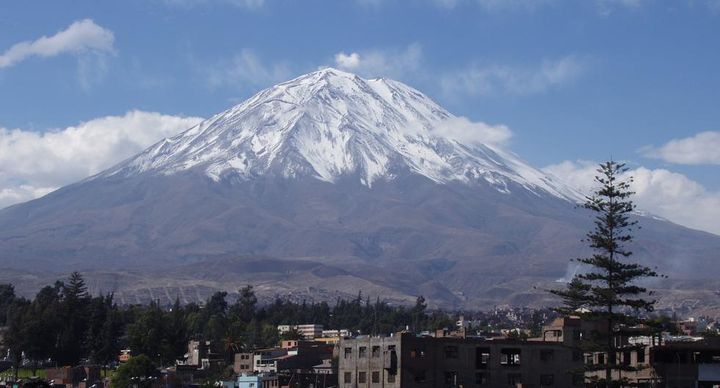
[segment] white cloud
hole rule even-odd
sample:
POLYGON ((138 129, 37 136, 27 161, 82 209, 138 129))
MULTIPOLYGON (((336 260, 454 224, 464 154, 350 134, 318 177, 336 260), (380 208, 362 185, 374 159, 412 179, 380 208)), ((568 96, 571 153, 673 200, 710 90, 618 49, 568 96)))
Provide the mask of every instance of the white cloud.
POLYGON ((337 66, 344 69, 349 70, 353 70, 360 65, 360 56, 358 53, 354 52, 350 54, 345 54, 343 51, 335 55, 335 61, 337 66))
POLYGON ((365 77, 394 77, 398 78, 408 73, 417 71, 420 67, 420 62, 422 58, 422 49, 419 44, 414 43, 401 50, 386 50, 374 49, 357 52, 353 52, 348 54, 344 52, 337 53, 334 57, 336 66, 340 69, 349 71, 365 77))
POLYGON ((115 51, 113 47, 114 39, 113 32, 96 24, 90 19, 85 19, 73 23, 67 28, 51 36, 45 36, 33 41, 26 41, 15 44, 0 55, 0 68, 10 67, 32 56, 51 57, 66 53, 79 54, 90 52, 101 53, 111 53, 115 51))
POLYGON ((164 115, 158 113, 138 111, 131 111, 122 116, 109 116, 95 119, 67 128, 40 133, 18 129, 11 130, 0 127, 0 207, 27 200, 43 195, 56 188, 79 180, 101 171, 139 152, 161 139, 178 133, 198 123, 202 118, 164 115))
POLYGON ((461 142, 471 143, 494 144, 505 144, 512 136, 512 132, 506 125, 491 125, 480 122, 473 122, 464 117, 455 117, 442 122, 432 130, 439 135, 452 138, 461 142))
MULTIPOLYGON (((650 169, 643 167, 638 167, 625 173, 635 179, 631 187, 636 193, 634 198, 639 210, 646 211, 685 226, 706 231, 720 235, 720 225, 717 221, 720 217, 720 192, 715 192, 708 190, 701 184, 688 178, 681 174, 662 169, 650 169)), ((564 180, 582 192, 589 193, 595 186, 592 178, 596 175, 597 163, 589 161, 567 161, 542 169, 564 180)))
POLYGON ((262 87, 269 86, 287 79, 292 73, 287 65, 281 63, 271 64, 265 64, 252 50, 244 49, 227 61, 222 62, 217 65, 205 68, 208 84, 212 87, 219 87, 225 85, 232 85, 236 87, 262 87))
POLYGON ((720 131, 707 131, 688 138, 676 139, 672 140, 660 147, 644 147, 640 152, 645 156, 663 160, 670 163, 685 164, 720 164, 720 131))
POLYGON ((494 65, 484 66, 474 65, 461 70, 443 75, 440 80, 443 91, 450 96, 459 93, 463 94, 489 96, 501 94, 526 95, 544 92, 551 88, 559 87, 575 80, 585 69, 584 63, 574 56, 567 56, 556 60, 546 60, 535 68, 494 65))

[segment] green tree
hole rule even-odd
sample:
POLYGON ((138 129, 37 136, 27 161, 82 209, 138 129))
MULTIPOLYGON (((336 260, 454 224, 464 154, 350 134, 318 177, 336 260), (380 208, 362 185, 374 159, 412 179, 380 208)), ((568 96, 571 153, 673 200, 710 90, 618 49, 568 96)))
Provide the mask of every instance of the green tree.
POLYGON ((13 284, 0 284, 0 327, 6 326, 7 322, 7 317, 9 310, 11 306, 14 302, 16 298, 15 290, 13 284))
POLYGON ((32 370, 34 376, 38 367, 38 363, 54 356, 54 350, 59 336, 60 324, 58 317, 58 309, 59 296, 57 289, 48 286, 43 288, 38 294, 35 299, 28 307, 22 317, 23 331, 24 338, 22 338, 23 349, 27 358, 32 361, 32 370))
POLYGON ((113 388, 150 388, 157 379, 159 374, 156 366, 150 358, 143 354, 131 357, 129 361, 121 365, 117 370, 112 382, 113 388))
POLYGON ((128 326, 128 340, 130 348, 134 354, 143 354, 155 361, 160 361, 161 355, 161 349, 165 340, 164 314, 156 302, 153 301, 149 306, 142 311, 136 321, 128 326))
POLYGON ((120 349, 119 338, 123 333, 122 316, 113 300, 113 295, 108 295, 92 298, 90 305, 90 311, 88 321, 88 328, 86 334, 86 353, 89 359, 95 364, 102 365, 104 369, 112 361, 116 359, 120 349))
POLYGON ((180 303, 179 298, 176 297, 176 299, 168 315, 167 313, 165 334, 166 338, 166 346, 163 352, 165 355, 165 359, 170 361, 177 359, 185 353, 187 348, 188 334, 185 310, 180 303))
POLYGON ((414 331, 418 331, 423 327, 426 320, 425 312, 427 308, 426 299, 421 295, 417 297, 416 302, 411 311, 412 323, 414 331))
POLYGON ((248 285, 239 290, 239 297, 237 303, 239 307, 238 312, 243 321, 247 322, 251 321, 254 317, 256 309, 257 302, 257 298, 253 289, 253 285, 248 285))
POLYGON ((24 320, 30 307, 30 302, 24 299, 15 299, 12 304, 8 307, 7 318, 7 329, 3 337, 3 344, 8 350, 9 355, 13 363, 14 373, 14 380, 17 381, 18 377, 18 371, 22 361, 23 350, 27 345, 26 340, 28 337, 24 320))
POLYGON ((567 315, 577 314, 579 310, 586 306, 589 301, 589 293, 592 287, 591 284, 587 283, 576 275, 567 285, 565 290, 551 290, 551 292, 561 297, 563 302, 562 306, 555 309, 558 312, 567 315))
POLYGON ((59 365, 76 365, 84 355, 84 351, 85 336, 87 328, 87 316, 89 303, 90 299, 84 279, 79 272, 74 272, 69 277, 68 284, 56 283, 57 287, 62 290, 62 305, 60 313, 62 325, 59 336, 56 358, 59 365))
POLYGON ((600 165, 595 180, 599 187, 586 200, 584 207, 594 213, 594 228, 586 235, 589 246, 594 252, 593 256, 575 259, 588 270, 576 276, 566 289, 550 291, 563 299, 565 312, 575 311, 581 308, 589 312, 580 314, 583 318, 605 323, 605 328, 586 339, 585 347, 606 353, 605 362, 591 368, 605 371, 605 379, 599 383, 606 386, 616 386, 620 383, 613 380, 613 370, 625 370, 629 368, 616 362, 618 349, 615 340, 617 325, 632 323, 635 315, 630 312, 652 311, 655 303, 653 299, 646 299, 645 295, 652 295, 646 289, 636 283, 638 279, 659 276, 654 270, 641 264, 628 262, 632 253, 626 246, 633 241, 633 231, 637 222, 629 218, 636 207, 630 199, 633 193, 629 188, 633 178, 623 179, 623 175, 627 170, 624 164, 610 161, 600 165))

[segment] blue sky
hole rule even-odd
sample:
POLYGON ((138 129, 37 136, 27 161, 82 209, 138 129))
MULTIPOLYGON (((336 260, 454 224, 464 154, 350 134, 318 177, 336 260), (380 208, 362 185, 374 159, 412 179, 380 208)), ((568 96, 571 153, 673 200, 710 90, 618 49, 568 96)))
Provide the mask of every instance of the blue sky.
POLYGON ((414 86, 454 113, 479 122, 509 126, 513 135, 506 146, 533 164, 584 188, 592 162, 611 158, 627 160, 645 186, 638 187, 639 203, 649 210, 689 226, 720 233, 716 220, 720 215, 720 0, 657 1, 653 0, 374 0, 318 1, 268 0, 131 0, 119 2, 77 1, 0 2, 0 163, 0 206, 31 198, 97 171, 158 139, 247 98, 260 89, 324 66, 335 66, 366 76, 387 76, 414 86), (691 214, 683 201, 703 211, 691 214))

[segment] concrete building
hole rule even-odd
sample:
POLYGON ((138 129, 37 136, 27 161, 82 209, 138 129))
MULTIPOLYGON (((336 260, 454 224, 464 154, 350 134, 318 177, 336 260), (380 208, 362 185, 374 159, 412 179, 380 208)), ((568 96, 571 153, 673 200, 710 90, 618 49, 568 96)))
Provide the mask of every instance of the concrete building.
POLYGON ((321 336, 325 338, 329 338, 338 337, 345 338, 350 337, 353 335, 352 334, 349 330, 345 329, 330 329, 326 330, 322 330, 321 336))
POLYGON ((282 369, 287 362, 288 356, 293 357, 289 353, 288 349, 278 348, 270 348, 266 349, 259 349, 254 352, 252 359, 253 368, 252 371, 256 373, 262 373, 273 374, 282 369))
POLYGON ((317 337, 323 337, 323 325, 315 324, 302 324, 300 325, 278 325, 278 334, 282 336, 282 335, 291 331, 296 330, 304 340, 311 340, 317 337))
POLYGON ((650 351, 650 358, 654 372, 663 384, 659 386, 683 388, 714 388, 720 386, 720 339, 707 339, 702 341, 669 343, 654 347, 650 351))
MULTIPOLYGON (((632 327, 621 326, 616 328, 613 335, 618 351, 616 355, 616 364, 626 367, 624 371, 616 370, 612 372, 612 378, 618 380, 625 379, 631 386, 640 387, 704 388, 720 386, 720 339, 704 339, 699 337, 675 336, 654 332, 647 327, 641 325, 632 327)), ((571 348, 576 347, 584 336, 590 335, 593 330, 607 332, 606 324, 583 321, 576 317, 557 318, 553 323, 544 328, 542 340, 559 342, 571 348)), ((586 365, 605 364, 608 356, 606 352, 587 352, 582 355, 586 365)), ((586 371, 585 376, 588 382, 605 377, 605 371, 586 371)))
POLYGON ((440 337, 421 337, 408 333, 403 333, 390 337, 363 337, 352 339, 345 339, 340 342, 339 367, 339 387, 389 387, 394 388, 417 387, 498 387, 502 386, 523 387, 565 387, 582 386, 584 376, 567 372, 582 369, 582 358, 562 343, 543 341, 487 340, 478 338, 440 337))
POLYGON ((250 373, 253 369, 253 353, 236 353, 234 356, 233 371, 237 374, 245 374, 250 373))

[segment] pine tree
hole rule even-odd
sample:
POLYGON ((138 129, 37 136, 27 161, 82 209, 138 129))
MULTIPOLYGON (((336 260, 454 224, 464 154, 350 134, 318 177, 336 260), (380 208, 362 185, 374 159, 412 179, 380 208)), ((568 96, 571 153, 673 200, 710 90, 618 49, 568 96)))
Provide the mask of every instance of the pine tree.
POLYGON ((62 291, 62 327, 60 331, 56 359, 59 365, 77 365, 83 355, 83 349, 84 338, 87 327, 87 317, 90 299, 85 281, 79 272, 73 272, 70 277, 67 285, 61 282, 56 283, 56 287, 62 291))
POLYGON ((627 170, 624 164, 611 161, 607 161, 599 166, 595 180, 599 187, 591 196, 587 197, 583 207, 594 212, 594 228, 586 235, 589 246, 595 252, 592 256, 575 260, 588 268, 586 272, 577 275, 566 289, 550 291, 562 298, 565 306, 558 311, 568 313, 574 312, 585 319, 606 323, 605 329, 585 339, 585 348, 607 353, 603 364, 593 366, 593 370, 605 370, 605 386, 617 386, 618 382, 613 381, 613 370, 628 370, 625 366, 616 364, 617 348, 614 336, 618 325, 631 323, 634 319, 630 312, 652 311, 656 301, 644 298, 653 294, 635 283, 640 279, 660 276, 654 270, 641 264, 628 262, 633 253, 626 246, 633 241, 633 232, 637 222, 629 218, 636 207, 630 199, 634 193, 629 189, 633 178, 623 179, 623 175, 627 170), (586 312, 580 313, 579 308, 586 312))
POLYGON ((257 302, 257 298, 254 292, 252 285, 248 285, 239 290, 239 297, 236 304, 237 308, 236 307, 237 312, 240 316, 241 320, 245 322, 250 322, 254 318, 257 302))
POLYGON ((426 312, 427 306, 425 297, 421 295, 416 298, 415 306, 411 310, 412 323, 413 327, 412 328, 414 332, 419 332, 424 325, 426 318, 426 312))

